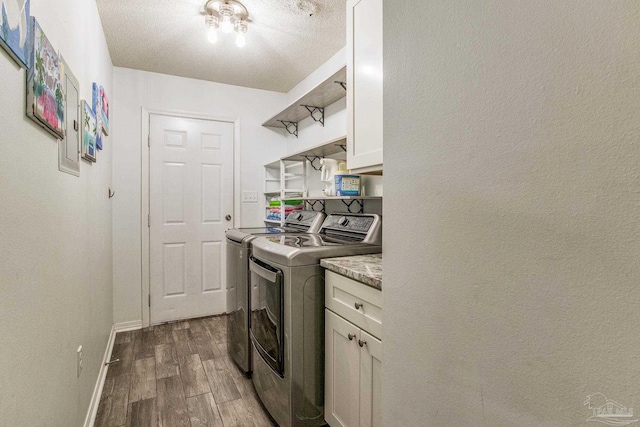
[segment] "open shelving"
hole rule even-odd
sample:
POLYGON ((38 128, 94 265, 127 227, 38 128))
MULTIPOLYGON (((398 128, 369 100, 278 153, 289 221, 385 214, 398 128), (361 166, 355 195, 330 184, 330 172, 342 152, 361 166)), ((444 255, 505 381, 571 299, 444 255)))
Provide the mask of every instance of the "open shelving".
MULTIPOLYGON (((341 137, 311 148, 287 155, 278 160, 265 165, 265 188, 264 193, 267 212, 270 208, 268 202, 271 198, 277 196, 283 202, 295 200, 302 200, 305 208, 309 210, 325 211, 327 201, 341 201, 350 213, 363 213, 365 200, 382 200, 382 196, 312 196, 308 194, 309 173, 311 169, 320 170, 319 160, 326 157, 344 154, 345 137, 341 137), (290 186, 294 184, 298 186, 295 188, 290 186)), ((265 224, 284 224, 285 214, 285 207, 281 203, 280 210, 280 221, 265 219, 265 224)))
POLYGON ((298 136, 298 123, 305 118, 312 117, 317 122, 324 126, 324 111, 325 107, 332 104, 342 98, 346 97, 346 66, 345 66, 314 88, 288 106, 283 110, 263 123, 262 126, 268 127, 285 128, 290 135, 298 136))
POLYGON ((326 207, 326 201, 335 200, 341 201, 346 207, 349 213, 364 213, 364 200, 382 200, 382 196, 320 196, 318 197, 303 197, 294 200, 302 200, 305 206, 308 210, 325 211, 326 207), (321 209, 317 209, 319 205, 321 209))

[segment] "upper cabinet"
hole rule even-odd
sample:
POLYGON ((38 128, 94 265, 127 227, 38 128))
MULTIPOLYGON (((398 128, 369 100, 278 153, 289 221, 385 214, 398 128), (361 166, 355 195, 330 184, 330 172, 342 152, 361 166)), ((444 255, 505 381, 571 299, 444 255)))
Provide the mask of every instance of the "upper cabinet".
POLYGON ((348 115, 347 138, 347 165, 353 173, 381 171, 383 167, 383 29, 383 0, 347 0, 347 105, 348 115))

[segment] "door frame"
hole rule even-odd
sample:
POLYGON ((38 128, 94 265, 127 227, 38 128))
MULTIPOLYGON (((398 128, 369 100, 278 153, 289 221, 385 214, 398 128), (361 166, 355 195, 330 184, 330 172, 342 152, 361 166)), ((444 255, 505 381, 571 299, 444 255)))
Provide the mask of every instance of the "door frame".
POLYGON ((241 213, 241 207, 240 198, 235 196, 240 195, 240 120, 235 118, 211 116, 192 112, 176 110, 159 110, 142 107, 141 112, 141 214, 140 222, 141 228, 141 297, 142 327, 150 327, 150 308, 148 303, 150 294, 150 229, 148 225, 148 217, 150 210, 150 148, 148 144, 150 133, 150 115, 160 115, 190 119, 199 119, 229 123, 233 124, 233 166, 234 170, 232 195, 233 199, 232 225, 235 229, 240 226, 239 217, 241 213))

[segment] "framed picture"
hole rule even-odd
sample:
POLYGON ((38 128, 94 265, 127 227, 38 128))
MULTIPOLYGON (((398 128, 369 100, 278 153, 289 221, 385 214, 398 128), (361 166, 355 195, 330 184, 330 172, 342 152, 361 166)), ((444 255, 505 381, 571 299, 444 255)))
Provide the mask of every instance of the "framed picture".
POLYGON ((97 123, 96 116, 91 106, 85 101, 83 100, 81 110, 82 148, 82 158, 94 162, 96 161, 96 141, 97 123))
POLYGON ((59 143, 59 170, 76 176, 80 176, 80 153, 81 149, 80 114, 79 83, 64 60, 62 59, 64 66, 64 75, 63 80, 65 92, 65 119, 66 121, 64 138, 59 143))
POLYGON ((102 125, 101 120, 102 116, 101 111, 101 100, 102 100, 100 88, 97 83, 93 83, 92 88, 92 105, 93 111, 96 117, 97 122, 96 143, 96 147, 98 150, 102 150, 102 125))
POLYGON ((63 80, 64 72, 64 66, 59 56, 34 18, 32 18, 33 45, 31 59, 32 66, 28 69, 27 78, 27 115, 56 137, 62 139, 64 135, 65 120, 64 103, 65 96, 63 80))
POLYGON ((104 135, 107 136, 109 135, 109 100, 107 96, 103 87, 101 85, 100 89, 101 99, 101 114, 102 130, 104 135))
POLYGON ((24 68, 28 68, 30 63, 30 43, 32 42, 31 31, 30 0, 0 0, 0 44, 18 64, 24 68))

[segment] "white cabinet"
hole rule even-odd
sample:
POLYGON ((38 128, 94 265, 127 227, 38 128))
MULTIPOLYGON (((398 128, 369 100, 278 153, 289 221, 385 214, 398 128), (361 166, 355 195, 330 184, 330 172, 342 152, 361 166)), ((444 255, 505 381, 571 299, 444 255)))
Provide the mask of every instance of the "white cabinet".
POLYGON ((382 339, 382 293, 381 291, 331 271, 326 270, 325 273, 325 307, 363 329, 376 336, 382 339))
POLYGON ((360 368, 360 348, 357 343, 361 330, 326 308, 325 313, 325 419, 331 427, 342 427, 359 426, 360 368))
POLYGON ((381 425, 381 405, 382 341, 364 329, 381 322, 381 292, 345 277, 326 270, 325 321, 325 420, 332 427, 365 427, 381 425), (337 310, 347 316, 351 322, 332 311, 337 310), (368 318, 367 313, 376 313, 368 318))
POLYGON ((367 426, 380 427, 382 424, 382 413, 381 415, 382 401, 381 397, 382 389, 382 342, 365 331, 361 331, 359 342, 360 346, 360 341, 365 343, 360 352, 360 426, 367 426))
POLYGON ((381 170, 383 161, 383 0, 347 0, 347 106, 348 116, 347 139, 347 165, 353 173, 381 170))

